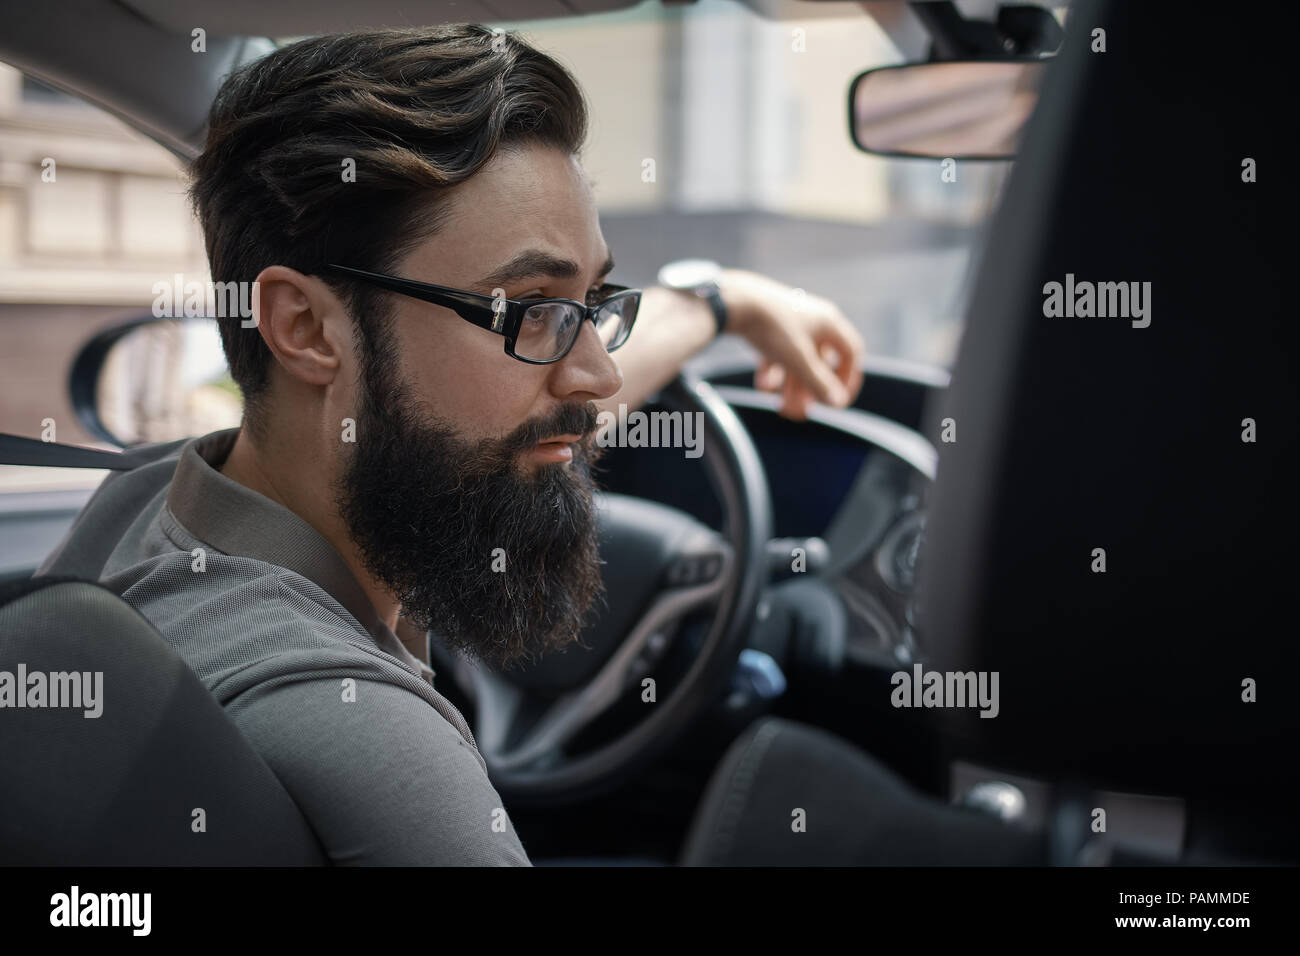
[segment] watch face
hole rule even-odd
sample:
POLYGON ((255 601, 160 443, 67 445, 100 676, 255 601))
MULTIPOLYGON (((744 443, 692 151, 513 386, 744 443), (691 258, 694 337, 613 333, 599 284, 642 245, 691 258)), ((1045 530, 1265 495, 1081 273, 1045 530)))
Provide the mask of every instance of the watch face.
POLYGON ((676 289, 695 289, 718 281, 721 270, 719 265, 711 260, 697 259, 682 259, 667 264, 659 271, 659 284, 676 289))

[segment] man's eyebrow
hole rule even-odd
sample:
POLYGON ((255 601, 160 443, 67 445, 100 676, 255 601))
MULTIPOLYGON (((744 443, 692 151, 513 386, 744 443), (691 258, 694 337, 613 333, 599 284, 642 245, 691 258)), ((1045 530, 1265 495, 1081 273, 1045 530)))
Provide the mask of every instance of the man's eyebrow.
MULTIPOLYGON (((476 282, 474 287, 489 289, 501 288, 527 278, 547 278, 570 279, 582 274, 580 266, 573 260, 556 256, 541 250, 525 250, 476 282)), ((604 277, 615 268, 612 255, 606 259, 597 276, 604 277)))

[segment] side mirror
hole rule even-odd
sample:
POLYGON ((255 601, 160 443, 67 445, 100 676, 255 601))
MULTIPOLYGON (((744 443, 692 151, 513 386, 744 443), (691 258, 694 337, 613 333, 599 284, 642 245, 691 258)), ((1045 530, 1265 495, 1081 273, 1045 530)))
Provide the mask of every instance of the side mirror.
POLYGON ((1037 57, 1007 60, 962 60, 904 64, 868 70, 854 78, 849 91, 849 117, 852 140, 863 151, 889 156, 967 159, 1012 159, 1025 123, 1036 105, 1041 78, 1048 59, 1037 57))
POLYGON ((159 318, 144 316, 96 333, 82 348, 74 361, 69 382, 72 404, 81 423, 95 436, 123 447, 144 443, 163 442, 239 425, 242 415, 242 399, 226 368, 217 322, 208 318, 159 318))

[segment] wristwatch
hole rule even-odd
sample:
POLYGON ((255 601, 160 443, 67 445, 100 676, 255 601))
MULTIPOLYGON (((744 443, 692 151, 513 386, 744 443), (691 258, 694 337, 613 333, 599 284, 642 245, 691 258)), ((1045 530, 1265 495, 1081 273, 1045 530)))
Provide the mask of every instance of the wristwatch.
POLYGON ((714 261, 701 259, 680 259, 665 264, 658 272, 658 283, 667 288, 692 293, 706 300, 712 309, 717 327, 716 335, 721 335, 727 328, 727 311, 720 292, 719 280, 722 272, 721 266, 714 261))

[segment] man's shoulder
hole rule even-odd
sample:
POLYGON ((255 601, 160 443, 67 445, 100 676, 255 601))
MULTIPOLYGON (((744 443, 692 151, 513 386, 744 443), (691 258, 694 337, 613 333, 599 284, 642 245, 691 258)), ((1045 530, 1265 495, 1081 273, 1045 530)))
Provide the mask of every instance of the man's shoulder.
POLYGON ((343 606, 317 584, 295 572, 256 559, 200 549, 190 552, 178 550, 149 557, 103 579, 104 584, 117 592, 148 619, 224 705, 262 682, 291 679, 310 680, 321 674, 383 680, 418 692, 428 684, 397 660, 380 649, 343 606))
POLYGON ((179 550, 147 559, 105 581, 147 617, 210 690, 239 729, 295 797, 336 863, 528 865, 528 858, 489 779, 482 756, 448 717, 448 705, 430 684, 375 645, 348 611, 315 583, 292 571, 255 559, 213 552, 198 556, 179 550))
POLYGON ((324 679, 283 685, 270 693, 258 694, 235 714, 235 721, 308 816, 333 863, 396 865, 529 865, 528 856, 476 750, 442 718, 389 683, 361 680, 348 684, 324 679))
POLYGON ((153 520, 162 508, 168 487, 174 475, 181 446, 174 442, 143 449, 143 462, 130 470, 110 472, 97 487, 62 539, 37 570, 36 575, 56 574, 98 579, 114 551, 125 541, 133 541, 133 528, 153 520))

